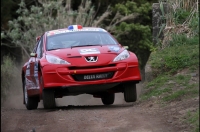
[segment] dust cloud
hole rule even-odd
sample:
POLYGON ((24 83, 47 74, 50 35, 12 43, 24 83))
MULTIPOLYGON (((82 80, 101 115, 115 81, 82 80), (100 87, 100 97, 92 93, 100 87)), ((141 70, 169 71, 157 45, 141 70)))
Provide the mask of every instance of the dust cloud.
MULTIPOLYGON (((56 105, 59 106, 76 105, 103 105, 103 104, 101 100, 101 98, 95 98, 91 95, 87 94, 81 94, 83 95, 73 96, 68 96, 61 98, 56 99, 56 105)), ((114 104, 120 105, 122 104, 126 104, 126 103, 124 99, 124 94, 122 93, 116 93, 115 96, 115 100, 114 104)), ((137 93, 138 97, 139 98, 142 92, 142 84, 140 83, 136 85, 137 89, 137 93)))
POLYGON ((10 81, 11 86, 8 91, 8 94, 5 96, 7 96, 5 100, 2 102, 1 106, 8 108, 19 109, 23 109, 25 108, 23 104, 23 93, 22 84, 20 70, 19 70, 14 73, 15 75, 14 79, 10 81))
MULTIPOLYGON (((73 96, 67 96, 62 98, 56 99, 56 105, 59 106, 75 105, 77 106, 78 105, 103 105, 102 100, 101 102, 101 98, 95 98, 91 95, 87 94, 81 94, 83 95, 73 96)), ((121 93, 116 93, 115 96, 115 100, 114 104, 123 104, 125 103, 123 94, 121 93)))

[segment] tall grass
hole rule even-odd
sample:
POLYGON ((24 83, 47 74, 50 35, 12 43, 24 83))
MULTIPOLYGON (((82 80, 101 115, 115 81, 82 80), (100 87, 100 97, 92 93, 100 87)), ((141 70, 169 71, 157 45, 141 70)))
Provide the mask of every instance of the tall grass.
MULTIPOLYGON (((164 34, 164 39, 162 40, 162 44, 160 48, 162 49, 168 46, 169 44, 168 42, 174 39, 174 34, 186 34, 187 38, 189 38, 195 36, 199 36, 199 6, 198 8, 199 1, 197 0, 167 0, 166 2, 168 6, 167 13, 166 11, 164 15, 166 21, 165 26, 162 30, 164 34)), ((160 0, 160 4, 163 4, 162 0, 161 2, 160 0)), ((161 7, 161 11, 163 12, 162 9, 161 7)))
POLYGON ((186 117, 184 118, 188 119, 187 122, 191 124, 192 124, 193 130, 193 132, 199 132, 199 109, 198 109, 194 112, 188 111, 186 117))
MULTIPOLYGON (((167 0, 168 6, 168 13, 169 13, 168 17, 166 17, 167 22, 171 22, 173 23, 168 23, 169 25, 170 26, 174 24, 176 20, 177 19, 178 19, 180 18, 176 16, 185 17, 186 17, 190 16, 190 20, 194 14, 198 14, 199 10, 198 5, 198 0, 167 0), (173 17, 175 16, 177 17, 175 18, 173 17)), ((187 19, 189 19, 188 17, 187 19)))

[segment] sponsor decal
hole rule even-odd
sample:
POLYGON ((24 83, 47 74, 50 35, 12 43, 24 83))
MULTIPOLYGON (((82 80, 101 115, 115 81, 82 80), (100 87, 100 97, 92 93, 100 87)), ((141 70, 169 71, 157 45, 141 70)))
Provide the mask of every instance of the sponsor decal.
POLYGON ((108 76, 108 74, 97 74, 95 75, 84 75, 84 80, 97 79, 107 78, 108 76))
POLYGON ((89 49, 79 49, 80 54, 84 54, 82 55, 89 54, 100 54, 100 51, 96 48, 91 48, 89 49))
POLYGON ((108 46, 108 48, 110 51, 117 52, 120 50, 120 47, 116 46, 108 46))
POLYGON ((26 76, 30 76, 30 64, 28 63, 26 70, 26 76))
POLYGON ((37 86, 30 80, 26 78, 26 85, 27 89, 39 89, 39 85, 37 86))

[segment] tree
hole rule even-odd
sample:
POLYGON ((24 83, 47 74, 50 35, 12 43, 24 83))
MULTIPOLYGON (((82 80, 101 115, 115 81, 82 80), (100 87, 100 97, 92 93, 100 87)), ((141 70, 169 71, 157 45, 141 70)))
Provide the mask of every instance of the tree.
POLYGON ((77 10, 73 10, 72 5, 77 2, 69 0, 39 0, 41 6, 36 6, 34 5, 27 9, 25 2, 23 1, 19 4, 19 8, 17 11, 20 17, 9 22, 9 30, 6 32, 1 32, 1 38, 5 38, 9 39, 13 43, 9 44, 2 43, 2 45, 20 47, 28 57, 35 44, 35 39, 32 38, 38 36, 44 32, 50 30, 67 27, 72 24, 80 24, 84 26, 89 26, 102 27, 106 29, 117 38, 122 45, 128 46, 131 51, 135 52, 138 57, 140 64, 140 69, 144 74, 144 69, 149 57, 152 50, 154 50, 154 46, 152 42, 151 27, 151 4, 143 0, 138 0, 132 1, 126 0, 122 2, 122 0, 116 0, 119 3, 115 4, 116 1, 111 1, 110 4, 104 7, 102 13, 98 14, 99 9, 101 4, 106 5, 104 4, 109 2, 103 2, 100 0, 95 1, 99 6, 95 8, 89 0, 82 0, 77 10))
POLYGON ((82 2, 77 11, 73 11, 70 6, 68 6, 67 2, 68 4, 72 1, 68 0, 64 6, 62 1, 41 1, 41 6, 36 6, 34 5, 30 7, 30 9, 27 8, 25 2, 23 1, 19 4, 19 8, 16 13, 20 14, 18 18, 11 21, 9 21, 9 30, 5 32, 1 32, 1 40, 5 38, 7 38, 12 43, 3 43, 2 41, 1 45, 5 45, 9 47, 19 47, 22 49, 26 56, 29 56, 29 54, 32 50, 35 45, 35 39, 32 37, 36 37, 41 35, 46 31, 55 29, 68 27, 68 25, 75 24, 80 24, 84 26, 88 26, 91 25, 93 19, 94 13, 95 13, 90 1, 82 2))
POLYGON ((129 46, 129 49, 134 52, 135 52, 138 57, 142 74, 144 80, 145 66, 151 53, 155 48, 155 45, 153 45, 152 38, 152 32, 151 34, 152 29, 151 10, 152 12, 151 5, 151 4, 143 0, 141 1, 137 0, 135 1, 129 1, 122 3, 120 3, 116 4, 112 9, 111 7, 112 12, 110 14, 105 20, 105 22, 100 24, 100 26, 104 27, 114 35, 116 36, 119 42, 123 45, 129 46))

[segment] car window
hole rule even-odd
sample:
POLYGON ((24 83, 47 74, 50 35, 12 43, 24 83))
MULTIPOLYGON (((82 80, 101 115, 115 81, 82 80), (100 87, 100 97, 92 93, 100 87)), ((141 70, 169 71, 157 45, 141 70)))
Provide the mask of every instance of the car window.
POLYGON ((43 51, 43 35, 40 40, 38 42, 36 53, 37 53, 37 57, 40 58, 42 57, 43 51))
POLYGON ((106 32, 88 31, 83 31, 79 32, 74 32, 58 34, 50 36, 47 37, 47 50, 57 49, 68 48, 72 47, 73 46, 90 45, 98 45, 117 44, 117 43, 114 39, 110 34, 106 32))

